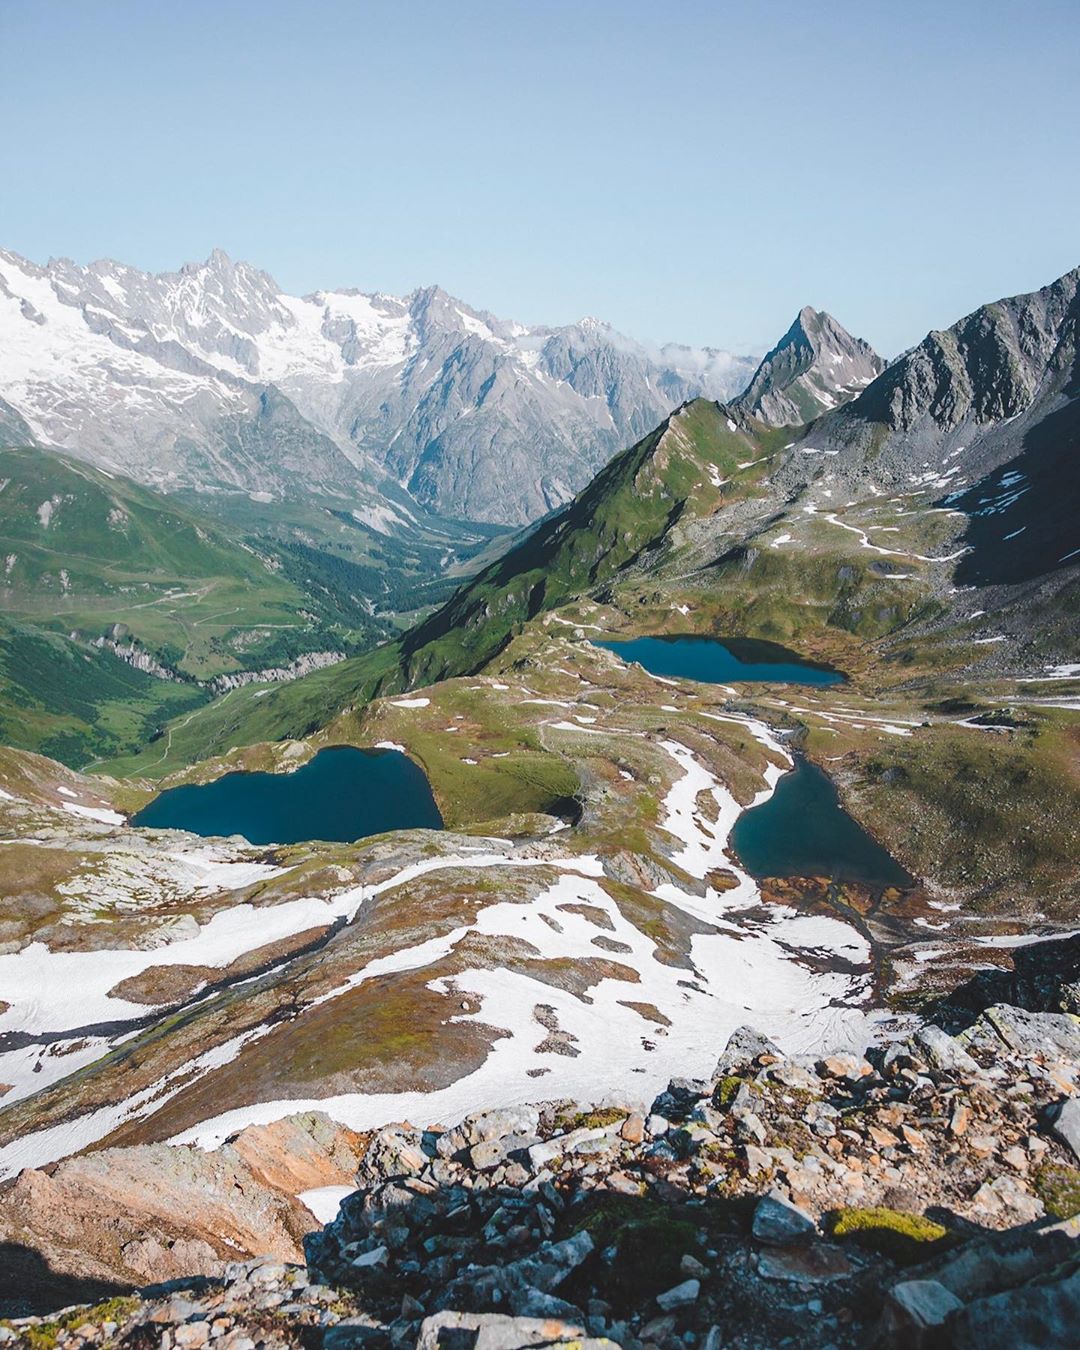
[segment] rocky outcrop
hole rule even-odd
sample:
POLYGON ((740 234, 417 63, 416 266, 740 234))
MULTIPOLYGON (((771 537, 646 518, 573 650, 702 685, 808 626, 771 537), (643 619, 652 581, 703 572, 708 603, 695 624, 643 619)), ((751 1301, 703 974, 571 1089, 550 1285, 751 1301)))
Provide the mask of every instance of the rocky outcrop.
MULTIPOLYGON (((863 1059, 855 1055, 787 1056, 747 1028, 733 1035, 711 1081, 676 1080, 649 1106, 552 1103, 479 1112, 449 1130, 393 1125, 371 1136, 335 1222, 305 1238, 306 1267, 276 1259, 231 1264, 215 1276, 51 1319, 10 1323, 7 1339, 48 1332, 61 1346, 136 1343, 151 1331, 170 1346, 322 1345, 519 1347, 592 1342, 598 1346, 813 1347, 1063 1347, 1071 1345, 1078 1305, 1080 1171, 1056 1124, 1080 1087, 1080 1021, 1056 1014, 1030 1014, 1002 1005, 981 1018, 958 1040, 929 1025, 863 1059)), ((263 1159, 267 1140, 246 1131, 248 1159, 263 1159)))
POLYGON ((731 402, 740 412, 775 426, 802 425, 854 398, 884 370, 886 364, 866 342, 849 334, 830 314, 804 307, 780 342, 766 354, 745 391, 731 402))
POLYGON ((345 652, 333 650, 308 653, 298 657, 287 665, 259 670, 234 672, 216 677, 210 684, 215 693, 222 693, 254 683, 281 683, 296 679, 322 668, 339 663, 345 659, 345 652))
MULTIPOLYGON (((35 1254, 57 1278, 105 1281, 128 1287, 181 1276, 220 1274, 226 1262, 260 1253, 293 1263, 300 1259, 302 1239, 315 1220, 298 1196, 304 1191, 352 1183, 363 1147, 359 1137, 316 1112, 246 1129, 218 1151, 208 1153, 194 1147, 159 1144, 105 1149, 66 1160, 49 1169, 25 1169, 0 1198, 0 1243, 35 1254)), ((0 1279, 0 1302, 22 1297, 23 1270, 13 1256, 0 1279)))
POLYGON ((122 640, 111 634, 101 635, 91 641, 89 645, 100 650, 107 650, 132 668, 164 681, 177 682, 185 679, 181 674, 161 662, 133 639, 122 640))
POLYGON ((1078 267, 1042 290, 986 304, 945 331, 932 331, 917 347, 897 360, 854 405, 850 412, 868 421, 881 422, 894 431, 909 432, 928 422, 940 431, 951 431, 969 419, 980 424, 1012 418, 1025 411, 1047 383, 1062 387, 1074 373, 1080 317, 1080 271, 1078 267))

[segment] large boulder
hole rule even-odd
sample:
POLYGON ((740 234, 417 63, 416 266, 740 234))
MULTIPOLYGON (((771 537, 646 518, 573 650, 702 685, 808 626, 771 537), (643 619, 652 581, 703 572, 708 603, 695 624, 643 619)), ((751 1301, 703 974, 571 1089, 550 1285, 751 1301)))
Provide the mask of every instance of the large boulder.
POLYGON ((778 1191, 772 1191, 761 1198, 755 1209, 752 1224, 753 1236, 760 1242, 775 1246, 786 1246, 808 1240, 816 1231, 816 1224, 813 1218, 778 1191))
MULTIPOLYGON (((265 1254, 283 1262, 301 1262, 303 1236, 316 1225, 311 1214, 297 1193, 330 1185, 352 1185, 363 1143, 360 1137, 314 1112, 246 1130, 217 1151, 160 1143, 105 1149, 67 1159, 47 1170, 25 1169, 0 1198, 0 1244, 36 1253, 53 1279, 74 1278, 134 1285, 196 1275, 217 1275, 227 1262, 265 1254)), ((0 1298, 21 1296, 27 1272, 13 1257, 0 1262, 0 1298)))
POLYGON ((426 1318, 421 1325, 415 1350, 444 1350, 448 1346, 459 1347, 463 1350, 540 1350, 544 1347, 573 1345, 578 1350, 618 1350, 611 1341, 601 1338, 588 1338, 583 1327, 553 1318, 512 1317, 501 1314, 474 1313, 447 1310, 426 1318))
POLYGON ((744 1025, 737 1028, 730 1036, 713 1072, 713 1080, 733 1074, 748 1068, 760 1055, 768 1055, 782 1058, 782 1052, 769 1038, 750 1026, 744 1025))
POLYGON ((964 1307, 961 1300, 941 1284, 931 1279, 906 1280, 892 1287, 885 1301, 878 1331, 878 1343, 882 1346, 894 1347, 898 1350, 917 1350, 931 1341, 950 1316, 964 1307))
POLYGON ((998 1004, 987 1008, 973 1024, 959 1038, 963 1044, 998 1049, 1002 1043, 1019 1056, 1080 1061, 1080 1017, 1064 1013, 1034 1013, 1006 1004, 998 1004))
POLYGON ((1070 1097, 1061 1102, 1050 1120, 1050 1132, 1069 1148, 1080 1161, 1080 1098, 1070 1097))
POLYGON ((945 1074, 975 1075, 980 1073, 980 1066, 958 1041, 938 1026, 929 1023, 918 1030, 913 1038, 916 1049, 931 1067, 945 1074))
POLYGON ((973 1301, 951 1318, 949 1328, 956 1350, 1076 1350, 1080 1333, 1080 1272, 1075 1271, 1063 1278, 1039 1281, 973 1301))

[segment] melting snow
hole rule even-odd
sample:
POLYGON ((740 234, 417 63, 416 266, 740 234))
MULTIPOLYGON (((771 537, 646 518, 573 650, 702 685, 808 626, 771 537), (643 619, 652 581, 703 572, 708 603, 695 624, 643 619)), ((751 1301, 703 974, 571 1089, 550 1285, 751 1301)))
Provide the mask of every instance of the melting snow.
POLYGON ((356 1188, 348 1186, 324 1186, 299 1193, 297 1197, 310 1211, 320 1223, 325 1225, 331 1223, 336 1219, 341 1202, 347 1196, 356 1188))

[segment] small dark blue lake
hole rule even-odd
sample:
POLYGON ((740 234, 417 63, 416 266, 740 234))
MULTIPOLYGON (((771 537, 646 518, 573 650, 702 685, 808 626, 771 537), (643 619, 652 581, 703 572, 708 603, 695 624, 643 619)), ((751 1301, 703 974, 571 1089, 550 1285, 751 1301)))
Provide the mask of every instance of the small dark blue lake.
POLYGON ((904 889, 913 885, 913 879, 898 862, 842 808, 836 787, 819 767, 798 757, 795 769, 781 778, 769 800, 739 815, 729 840, 742 865, 755 877, 826 877, 832 880, 862 883, 876 890, 892 887, 904 889))
POLYGON ((626 662, 637 662, 652 674, 672 678, 685 678, 707 683, 724 683, 732 681, 767 681, 821 686, 842 682, 845 678, 841 672, 820 664, 808 661, 778 644, 754 639, 715 639, 700 635, 643 636, 627 640, 595 640, 594 645, 614 653, 626 662))
POLYGON ((303 766, 289 774, 235 772, 203 785, 186 785, 166 790, 133 817, 131 824, 147 827, 180 829, 204 836, 241 835, 253 844, 292 843, 313 839, 348 842, 393 829, 418 828, 442 829, 443 823, 425 774, 410 758, 395 750, 372 750, 341 746, 322 750, 303 766))

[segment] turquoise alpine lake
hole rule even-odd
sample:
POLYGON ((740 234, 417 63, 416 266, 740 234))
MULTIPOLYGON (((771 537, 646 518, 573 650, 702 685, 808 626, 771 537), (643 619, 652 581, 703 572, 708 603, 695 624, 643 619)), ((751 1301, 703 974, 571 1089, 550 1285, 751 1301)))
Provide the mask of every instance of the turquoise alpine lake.
POLYGON ((724 683, 732 681, 767 681, 821 686, 843 682, 843 673, 826 666, 805 660, 776 643, 751 639, 716 639, 700 635, 688 635, 648 636, 625 640, 595 640, 594 645, 614 653, 626 662, 637 662, 652 674, 672 678, 685 678, 707 683, 724 683))
POLYGON ((731 833, 730 843, 742 864, 755 877, 821 877, 864 884, 875 890, 911 887, 913 879, 892 856, 842 808, 834 783, 819 767, 799 757, 793 771, 780 778, 769 800, 740 814, 731 833))
POLYGON ((203 785, 186 785, 166 790, 131 819, 135 826, 182 829, 202 836, 241 835, 253 844, 292 843, 310 840, 349 842, 393 829, 416 828, 442 829, 443 823, 426 776, 416 764, 399 751, 342 746, 325 749, 293 773, 235 772, 203 785))

